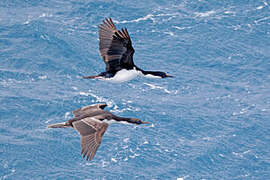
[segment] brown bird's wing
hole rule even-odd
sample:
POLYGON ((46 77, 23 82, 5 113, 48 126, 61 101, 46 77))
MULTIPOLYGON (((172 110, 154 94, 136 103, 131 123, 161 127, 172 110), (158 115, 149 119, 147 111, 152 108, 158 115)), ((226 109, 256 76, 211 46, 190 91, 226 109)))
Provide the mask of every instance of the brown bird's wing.
POLYGON ((92 160, 98 148, 101 143, 102 138, 108 126, 108 124, 97 119, 93 117, 89 117, 78 121, 76 121, 72 123, 73 127, 80 133, 81 137, 81 154, 88 160, 92 160))
POLYGON ((91 113, 98 110, 103 109, 108 105, 106 104, 94 104, 96 105, 91 105, 82 107, 73 111, 72 112, 75 117, 77 117, 87 114, 91 113))
POLYGON ((111 18, 107 19, 105 19, 101 25, 99 27, 99 48, 101 56, 103 59, 106 65, 106 71, 109 72, 114 72, 120 70, 124 68, 128 69, 132 69, 134 65, 133 59, 134 49, 133 49, 131 40, 128 32, 127 29, 121 29, 121 31, 117 30, 111 18))

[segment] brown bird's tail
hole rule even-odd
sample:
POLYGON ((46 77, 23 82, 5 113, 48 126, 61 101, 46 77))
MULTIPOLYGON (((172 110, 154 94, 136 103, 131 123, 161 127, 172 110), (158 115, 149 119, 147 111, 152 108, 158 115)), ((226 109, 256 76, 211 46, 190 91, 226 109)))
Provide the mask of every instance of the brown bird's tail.
POLYGON ((97 79, 101 77, 98 75, 94 75, 96 76, 83 76, 84 79, 97 79))
POLYGON ((65 123, 60 123, 48 125, 47 127, 50 128, 66 128, 71 126, 69 125, 68 124, 64 122, 65 123))

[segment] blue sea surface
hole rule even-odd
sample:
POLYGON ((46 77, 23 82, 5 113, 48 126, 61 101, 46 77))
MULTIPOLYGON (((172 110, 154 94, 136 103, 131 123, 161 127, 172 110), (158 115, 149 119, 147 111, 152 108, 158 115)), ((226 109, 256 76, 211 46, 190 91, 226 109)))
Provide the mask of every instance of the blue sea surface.
POLYGON ((208 1, 204 0, 152 1, 122 0, 97 1, 83 0, 0 0, 0 179, 150 179, 154 180, 165 179, 185 180, 202 179, 256 179, 263 180, 270 179, 270 2, 266 0, 249 1, 237 0, 208 1), (151 79, 139 77, 128 82, 117 84, 104 81, 81 79, 82 75, 95 75, 105 70, 105 65, 99 54, 98 45, 98 26, 105 17, 111 17, 118 28, 126 27, 130 33, 135 51, 134 58, 135 64, 145 70, 160 70, 175 76, 169 79, 151 79), (112 124, 108 129, 94 159, 90 162, 83 159, 80 154, 80 136, 74 129, 48 129, 47 125, 65 121, 73 117, 71 111, 86 105, 107 102, 107 109, 117 115, 127 117, 135 117, 153 123, 149 125, 134 125, 112 124))

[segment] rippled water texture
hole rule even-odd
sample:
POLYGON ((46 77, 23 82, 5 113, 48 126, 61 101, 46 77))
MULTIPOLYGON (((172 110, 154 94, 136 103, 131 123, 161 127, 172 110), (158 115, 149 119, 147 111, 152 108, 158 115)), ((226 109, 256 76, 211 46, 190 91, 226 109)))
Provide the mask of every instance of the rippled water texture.
POLYGON ((206 179, 269 179, 270 173, 270 2, 265 0, 251 1, 219 1, 189 0, 179 1, 139 1, 133 0, 119 1, 54 0, 0 0, 0 179, 87 179, 177 179, 181 180, 206 179), (176 77, 169 79, 147 79, 140 77, 122 84, 116 84, 100 81, 82 79, 81 75, 94 75, 104 70, 105 66, 99 55, 98 46, 98 25, 106 17, 112 17, 118 27, 128 27, 136 52, 134 58, 137 65, 146 70, 162 70, 176 77), (46 129, 47 124, 65 121, 72 117, 71 111, 82 106, 103 102, 109 105, 107 109, 120 116, 133 117, 152 122, 152 125, 139 126, 116 124, 110 126, 104 136, 103 141, 93 161, 88 162, 80 157, 80 138, 74 129, 46 129))

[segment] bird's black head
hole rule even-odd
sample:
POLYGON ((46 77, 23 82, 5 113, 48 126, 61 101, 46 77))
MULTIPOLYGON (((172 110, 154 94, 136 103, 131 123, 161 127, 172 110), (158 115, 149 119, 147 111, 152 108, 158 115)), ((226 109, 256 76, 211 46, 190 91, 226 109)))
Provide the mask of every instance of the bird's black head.
POLYGON ((159 71, 152 71, 147 74, 149 74, 153 76, 163 78, 172 77, 174 76, 169 75, 166 73, 159 71))

